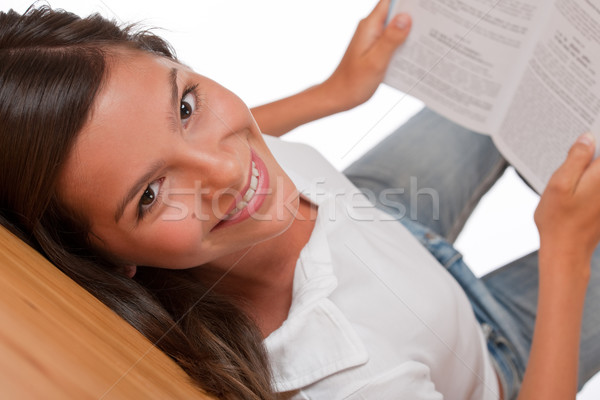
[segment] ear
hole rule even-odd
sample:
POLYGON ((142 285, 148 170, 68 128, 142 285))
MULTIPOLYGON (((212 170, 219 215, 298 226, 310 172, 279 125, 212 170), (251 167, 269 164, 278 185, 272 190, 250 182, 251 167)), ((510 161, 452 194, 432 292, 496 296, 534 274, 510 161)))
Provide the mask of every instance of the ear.
POLYGON ((137 266, 133 265, 126 265, 124 268, 124 272, 127 277, 132 278, 135 276, 137 270, 137 266))

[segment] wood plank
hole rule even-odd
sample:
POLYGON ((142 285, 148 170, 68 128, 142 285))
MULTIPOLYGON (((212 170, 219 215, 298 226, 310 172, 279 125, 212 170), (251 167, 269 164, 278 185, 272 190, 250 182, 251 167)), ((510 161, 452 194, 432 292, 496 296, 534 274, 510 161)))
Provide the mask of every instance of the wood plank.
POLYGON ((0 398, 37 399, 208 399, 175 363, 126 322, 70 279, 28 246, 1 226, 0 229, 0 398))

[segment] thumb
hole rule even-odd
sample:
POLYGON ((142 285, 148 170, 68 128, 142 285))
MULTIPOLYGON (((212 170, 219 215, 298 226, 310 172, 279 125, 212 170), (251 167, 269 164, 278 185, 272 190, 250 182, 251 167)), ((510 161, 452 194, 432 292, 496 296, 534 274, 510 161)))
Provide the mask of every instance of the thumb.
POLYGON ((407 38, 411 28, 412 22, 411 17, 407 14, 402 13, 397 15, 392 18, 382 34, 374 45, 371 50, 373 54, 372 56, 379 60, 385 61, 387 65, 393 53, 407 38))
POLYGON ((573 189, 592 160, 595 148, 595 138, 589 133, 585 133, 579 137, 569 150, 567 157, 563 164, 558 168, 553 177, 557 181, 562 182, 573 189))

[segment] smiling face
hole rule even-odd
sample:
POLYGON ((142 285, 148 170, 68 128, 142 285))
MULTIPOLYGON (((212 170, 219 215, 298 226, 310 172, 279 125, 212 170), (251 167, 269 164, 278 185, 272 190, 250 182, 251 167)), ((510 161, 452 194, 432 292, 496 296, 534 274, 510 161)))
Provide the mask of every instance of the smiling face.
POLYGON ((237 96, 216 83, 171 60, 135 50, 117 50, 109 65, 108 76, 96 100, 90 119, 80 134, 68 158, 59 183, 59 194, 64 203, 90 222, 92 243, 126 264, 174 268, 189 268, 215 261, 284 232, 292 222, 298 205, 298 194, 293 184, 271 155, 249 110, 237 96))

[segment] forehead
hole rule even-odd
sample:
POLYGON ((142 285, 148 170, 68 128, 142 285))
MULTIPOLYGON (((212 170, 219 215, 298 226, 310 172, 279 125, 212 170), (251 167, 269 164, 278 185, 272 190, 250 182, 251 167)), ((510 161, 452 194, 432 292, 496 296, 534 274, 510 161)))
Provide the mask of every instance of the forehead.
POLYGON ((59 194, 67 206, 74 207, 85 215, 91 214, 97 217, 114 211, 114 203, 128 188, 128 184, 137 177, 131 175, 131 171, 138 171, 143 165, 147 165, 147 159, 156 156, 150 144, 157 135, 157 127, 166 123, 171 101, 170 78, 172 69, 182 67, 173 61, 141 51, 120 50, 107 59, 107 76, 97 96, 89 119, 77 138, 64 166, 59 183, 59 194))
POLYGON ((126 121, 135 118, 127 112, 140 112, 144 108, 140 101, 145 99, 157 103, 164 103, 169 100, 169 77, 173 68, 181 68, 180 64, 166 58, 137 50, 120 50, 107 57, 107 74, 100 91, 95 100, 90 119, 79 136, 80 140, 86 137, 85 133, 100 128, 105 128, 113 123, 114 118, 118 118, 126 121))

